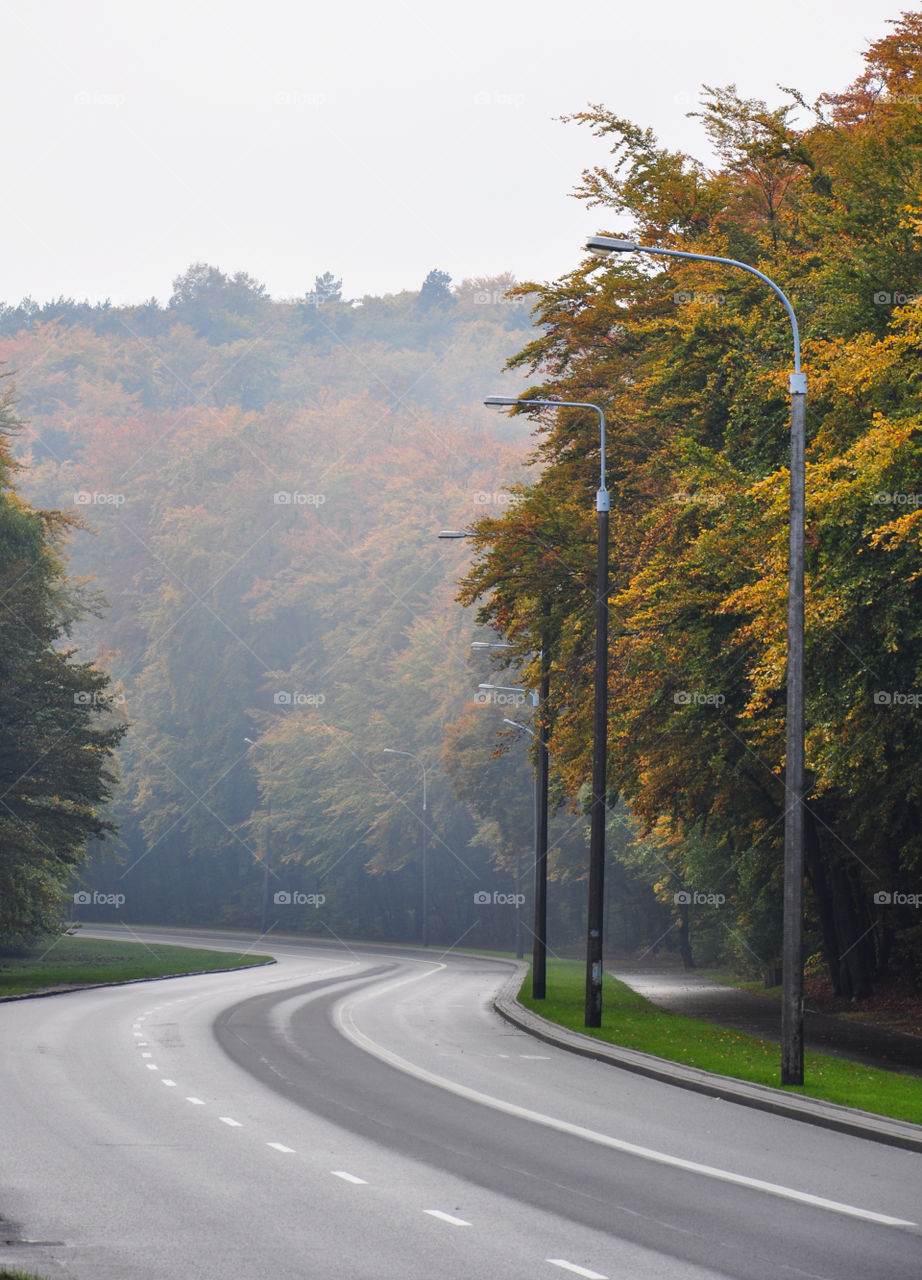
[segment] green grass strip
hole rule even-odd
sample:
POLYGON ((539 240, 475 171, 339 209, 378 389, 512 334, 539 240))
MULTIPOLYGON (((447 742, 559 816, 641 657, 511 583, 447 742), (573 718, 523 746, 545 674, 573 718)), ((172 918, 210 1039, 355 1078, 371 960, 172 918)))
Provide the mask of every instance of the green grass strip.
POLYGON ((251 967, 271 962, 271 957, 170 945, 70 937, 64 936, 48 946, 44 952, 36 950, 32 955, 21 958, 0 957, 0 996, 38 993, 47 989, 78 984, 106 984, 208 971, 251 967))
MULTIPOLYGON (((607 973, 604 980, 603 1027, 589 1029, 583 1025, 585 1005, 585 966, 581 961, 548 960, 546 1000, 533 1001, 528 978, 517 998, 522 1005, 552 1022, 603 1041, 745 1081, 779 1088, 780 1045, 663 1010, 607 973)), ((804 1086, 785 1086, 783 1090, 922 1125, 922 1080, 826 1055, 806 1054, 804 1086)))

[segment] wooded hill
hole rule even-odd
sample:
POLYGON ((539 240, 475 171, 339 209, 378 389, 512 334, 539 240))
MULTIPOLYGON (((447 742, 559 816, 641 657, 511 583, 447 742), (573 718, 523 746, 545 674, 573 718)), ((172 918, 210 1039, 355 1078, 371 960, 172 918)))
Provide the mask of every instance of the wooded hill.
MULTIPOLYGON (((24 486, 35 507, 75 511, 86 527, 72 532, 71 572, 91 576, 110 602, 102 619, 86 618, 77 632, 84 651, 112 673, 120 710, 132 726, 121 753, 122 787, 113 814, 121 836, 96 850, 81 887, 96 895, 83 916, 250 926, 260 923, 265 856, 271 865, 269 926, 412 940, 421 931, 421 790, 417 762, 384 749, 415 754, 428 769, 429 923, 433 940, 510 944, 515 861, 526 875, 532 838, 531 781, 525 748, 493 760, 503 708, 475 705, 477 680, 490 679, 490 663, 471 659, 472 621, 453 600, 467 547, 436 538, 443 526, 467 527, 482 510, 503 507, 526 454, 526 430, 481 408, 485 389, 522 383, 501 369, 530 328, 526 306, 505 296, 510 278, 469 281, 452 290, 445 274, 434 270, 418 292, 347 302, 329 273, 300 301, 276 302, 251 278, 197 263, 178 279, 167 307, 110 308, 65 302, 5 308, 0 357, 17 376, 24 486), (468 792, 503 793, 501 809, 486 819, 456 794, 441 765, 445 731, 468 707, 476 707, 476 757, 467 760, 468 792), (488 911, 473 897, 489 892, 488 911)), ((567 819, 579 846, 583 820, 567 819)))

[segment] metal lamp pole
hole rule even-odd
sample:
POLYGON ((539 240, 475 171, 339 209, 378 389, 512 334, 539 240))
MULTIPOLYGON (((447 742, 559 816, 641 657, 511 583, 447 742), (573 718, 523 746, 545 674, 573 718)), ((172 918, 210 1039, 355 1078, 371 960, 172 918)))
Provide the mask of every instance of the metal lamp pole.
POLYGON ((398 754, 414 759, 420 766, 422 773, 423 795, 422 805, 421 840, 422 916, 420 934, 422 947, 427 947, 429 942, 428 935, 428 911, 427 820, 427 769, 420 757, 410 752, 388 748, 384 748, 383 752, 389 754, 398 754))
POLYGON ((746 263, 732 259, 653 246, 642 246, 633 241, 595 235, 586 241, 587 250, 605 258, 614 253, 636 252, 711 262, 745 270, 768 285, 784 305, 792 327, 794 367, 789 380, 791 415, 789 534, 789 567, 787 632, 785 824, 782 963, 782 1042, 781 1085, 802 1085, 804 1078, 803 1045, 803 914, 805 763, 804 588, 805 494, 805 420, 807 379, 801 368, 799 328, 793 308, 785 293, 765 274, 746 263))
MULTIPOLYGON (((533 999, 546 999, 547 939, 547 856, 548 852, 549 732, 547 713, 550 688, 550 656, 545 624, 540 655, 541 667, 537 706, 541 708, 538 735, 527 729, 537 740, 537 764, 535 776, 535 836, 533 950, 531 977, 533 999)), ((513 648, 511 644, 494 644, 487 642, 473 642, 471 648, 513 648)), ((546 619, 548 611, 546 604, 543 610, 546 619)), ((518 722, 506 721, 512 725, 518 722)))
POLYGON ((261 935, 265 935, 267 927, 271 846, 271 807, 273 783, 272 760, 272 749, 246 737, 243 740, 252 747, 260 747, 267 752, 269 761, 269 786, 267 790, 267 818, 262 900, 261 919, 261 935))
POLYGON ((603 410, 595 404, 546 399, 526 399, 488 396, 484 402, 487 406, 569 407, 590 409, 599 415, 601 444, 600 483, 596 496, 597 528, 597 565, 592 777, 590 817, 589 891, 588 902, 585 1022, 586 1027, 601 1027, 602 1003, 602 935, 604 916, 604 887, 607 745, 608 675, 608 545, 610 498, 606 485, 606 426, 603 410))

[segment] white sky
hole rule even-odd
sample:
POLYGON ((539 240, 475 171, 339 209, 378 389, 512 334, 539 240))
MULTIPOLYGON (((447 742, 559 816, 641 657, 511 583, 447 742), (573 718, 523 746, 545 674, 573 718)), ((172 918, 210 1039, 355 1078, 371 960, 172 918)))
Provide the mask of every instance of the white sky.
POLYGON ((605 225, 604 211, 591 211, 568 196, 584 167, 606 161, 607 147, 583 128, 553 119, 596 102, 653 129, 665 144, 708 157, 699 123, 686 118, 701 84, 735 84, 746 95, 781 103, 778 83, 799 87, 809 99, 847 85, 862 69, 861 53, 912 0, 669 0, 402 0, 321 4, 309 0, 1 0, 0 91, 5 125, 0 213, 0 301, 67 296, 120 303, 170 297, 172 280, 195 260, 256 276, 276 298, 302 295, 325 269, 343 278, 346 297, 418 288, 432 266, 461 278, 511 270, 521 279, 551 279, 578 262, 583 237, 605 225))

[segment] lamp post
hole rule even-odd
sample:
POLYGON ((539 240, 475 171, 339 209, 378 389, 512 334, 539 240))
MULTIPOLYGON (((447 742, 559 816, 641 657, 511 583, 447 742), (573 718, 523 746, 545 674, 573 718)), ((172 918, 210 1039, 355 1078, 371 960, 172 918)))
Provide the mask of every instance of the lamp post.
MULTIPOLYGON (((521 852, 517 848, 516 871, 516 879, 517 899, 515 908, 516 912, 516 958, 523 958, 523 948, 521 932, 521 921, 518 896, 520 890, 521 872, 521 852)), ((538 846, 539 826, 539 772, 536 770, 533 787, 533 826, 536 850, 538 846)), ((529 734, 532 738, 536 737, 534 731, 526 725, 514 720, 504 717, 503 723, 521 730, 529 734)), ((534 993, 534 974, 533 976, 533 995, 534 993)))
MULTIPOLYGON (((548 603, 545 598, 542 609, 543 617, 542 643, 540 653, 540 680, 537 706, 541 708, 538 719, 538 734, 522 725, 537 740, 537 757, 535 779, 535 856, 533 946, 531 978, 532 984, 532 999, 546 999, 547 935, 547 864, 548 842, 549 754, 549 731, 548 714, 550 687, 550 659, 547 627, 548 603)), ((514 648, 509 644, 492 644, 488 642, 472 642, 472 648, 514 648)), ((504 718, 504 723, 517 724, 504 718)))
POLYGON ((418 763, 422 772, 423 795, 422 800, 421 841, 422 916, 421 921, 420 938, 422 947, 428 947, 428 888, 427 881, 428 877, 427 856, 427 811, 428 807, 427 794, 427 769, 420 757, 411 752, 387 748, 382 751, 387 754, 397 754, 411 758, 418 763))
POLYGON ((273 780, 272 767, 273 761, 271 748, 264 746, 260 743, 245 737, 244 741, 251 747, 264 749, 267 753, 269 762, 269 783, 266 802, 267 812, 266 838, 265 855, 263 860, 264 868, 261 917, 261 935, 265 934, 267 929, 271 842, 271 807, 273 780))
POLYGON ((787 623, 786 737, 782 970, 782 1038, 781 1085, 803 1085, 803 946, 804 810, 805 788, 804 625, 805 455, 805 419, 807 380, 801 369, 799 328, 791 302, 775 282, 753 266, 733 259, 654 246, 642 246, 633 241, 596 235, 587 240, 586 249, 599 256, 632 252, 710 262, 742 269, 768 285, 783 304, 792 327, 794 368, 789 379, 791 414, 789 536, 789 566, 787 623))
POLYGON ((606 485, 606 426, 603 410, 595 404, 546 399, 526 399, 503 397, 487 397, 484 405, 511 407, 568 407, 589 409, 598 414, 600 422, 600 483, 596 496, 597 528, 597 563, 592 773, 587 938, 585 1021, 587 1027, 601 1027, 602 1001, 602 935, 604 912, 604 886, 607 746, 608 676, 608 547, 610 498, 606 485))

